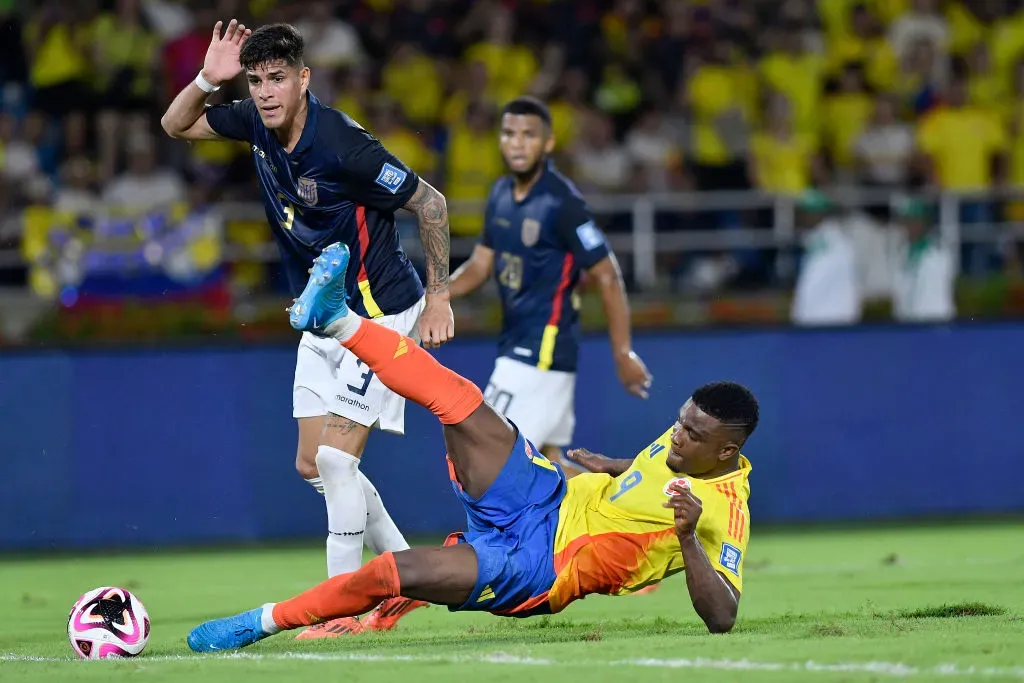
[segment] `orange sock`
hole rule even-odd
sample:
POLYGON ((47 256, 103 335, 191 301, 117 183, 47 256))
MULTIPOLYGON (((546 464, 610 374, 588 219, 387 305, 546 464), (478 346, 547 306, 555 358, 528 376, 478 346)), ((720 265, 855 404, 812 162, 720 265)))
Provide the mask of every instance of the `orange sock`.
POLYGON ((393 554, 387 552, 372 560, 355 572, 335 576, 299 595, 274 606, 272 614, 275 623, 283 629, 291 629, 306 626, 341 617, 359 616, 371 610, 386 599, 400 596, 400 582, 393 554))
POLYGON ((355 334, 348 340, 341 343, 371 368, 385 386, 400 395, 425 407, 435 414, 443 424, 456 424, 464 420, 483 403, 482 393, 476 385, 439 363, 411 339, 364 318, 355 334))

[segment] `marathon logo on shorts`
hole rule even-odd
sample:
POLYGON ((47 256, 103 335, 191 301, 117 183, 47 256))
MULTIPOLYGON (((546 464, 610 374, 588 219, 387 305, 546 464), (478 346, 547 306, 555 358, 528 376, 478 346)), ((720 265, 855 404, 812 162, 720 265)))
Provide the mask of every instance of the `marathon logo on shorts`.
POLYGON ((389 163, 385 163, 382 168, 376 180, 376 183, 387 190, 392 194, 396 194, 407 177, 407 173, 400 169, 389 163))
POLYGON ((341 395, 336 395, 336 399, 344 403, 354 407, 365 412, 370 412, 370 406, 350 397, 345 396, 341 395))
POLYGON ((299 177, 297 184, 297 194, 307 205, 312 206, 316 205, 318 200, 317 184, 315 180, 305 177, 299 177))
POLYGON ((739 567, 742 557, 742 553, 739 549, 732 545, 727 543, 723 543, 720 559, 720 564, 735 575, 739 577, 739 567))

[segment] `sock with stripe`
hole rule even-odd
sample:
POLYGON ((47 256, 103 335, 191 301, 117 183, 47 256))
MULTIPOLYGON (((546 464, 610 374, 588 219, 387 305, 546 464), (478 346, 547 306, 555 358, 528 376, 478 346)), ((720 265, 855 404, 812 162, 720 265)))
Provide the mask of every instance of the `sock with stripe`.
POLYGON ((359 478, 363 491, 367 513, 365 535, 365 544, 373 553, 380 555, 386 552, 397 552, 409 549, 409 545, 393 521, 385 507, 381 498, 373 484, 367 479, 363 473, 359 472, 359 478))
POLYGON ((369 562, 358 570, 333 577, 297 596, 283 602, 264 606, 263 625, 266 631, 269 620, 278 629, 291 629, 315 624, 341 617, 359 616, 371 610, 383 601, 400 595, 400 582, 393 554, 385 553, 369 562))
POLYGON ((326 550, 328 577, 355 571, 361 566, 364 537, 367 521, 367 507, 362 486, 359 477, 359 458, 330 446, 320 445, 316 457, 316 464, 322 480, 327 513, 328 531, 326 550))
POLYGON ((426 408, 435 414, 443 424, 457 424, 465 419, 483 403, 482 392, 473 383, 437 362, 427 351, 421 348, 411 338, 351 313, 333 322, 324 329, 373 370, 383 384, 396 393, 426 408))

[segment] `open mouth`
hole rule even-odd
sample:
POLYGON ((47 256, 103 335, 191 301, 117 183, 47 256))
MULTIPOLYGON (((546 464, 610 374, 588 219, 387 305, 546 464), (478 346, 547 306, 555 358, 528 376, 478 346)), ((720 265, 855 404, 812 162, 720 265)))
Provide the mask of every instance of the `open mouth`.
POLYGON ((263 114, 267 116, 274 116, 281 109, 281 105, 268 105, 260 108, 263 114))

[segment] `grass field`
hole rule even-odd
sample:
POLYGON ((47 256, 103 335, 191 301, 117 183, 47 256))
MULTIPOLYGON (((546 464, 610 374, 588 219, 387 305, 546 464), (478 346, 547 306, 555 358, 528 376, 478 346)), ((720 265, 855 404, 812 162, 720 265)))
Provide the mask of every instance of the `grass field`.
POLYGON ((727 636, 709 636, 692 611, 682 575, 672 578, 655 594, 622 598, 590 597, 556 616, 522 620, 502 619, 481 614, 452 614, 437 606, 413 612, 393 633, 360 635, 331 641, 295 642, 289 634, 282 634, 234 655, 193 656, 183 638, 194 624, 292 595, 323 578, 323 547, 71 558, 0 560, 0 653, 0 681, 243 681, 247 683, 317 681, 396 683, 442 681, 526 681, 544 683, 577 679, 595 683, 642 676, 644 681, 749 681, 1024 680, 1024 524, 964 526, 755 534, 746 559, 745 589, 736 630, 727 636), (73 662, 65 631, 67 612, 80 593, 106 583, 133 589, 146 605, 153 621, 152 637, 144 655, 132 661, 73 662))

